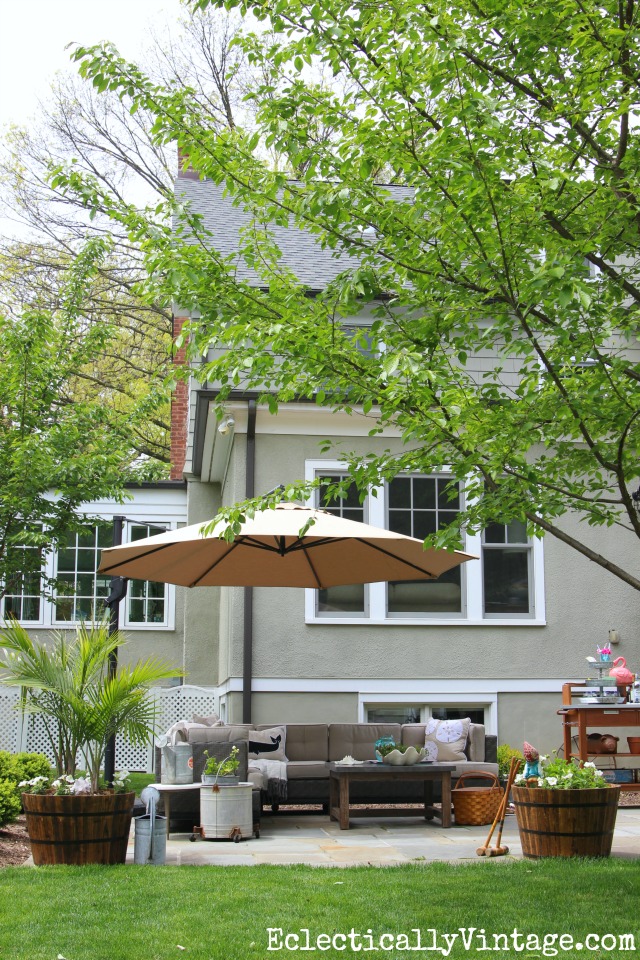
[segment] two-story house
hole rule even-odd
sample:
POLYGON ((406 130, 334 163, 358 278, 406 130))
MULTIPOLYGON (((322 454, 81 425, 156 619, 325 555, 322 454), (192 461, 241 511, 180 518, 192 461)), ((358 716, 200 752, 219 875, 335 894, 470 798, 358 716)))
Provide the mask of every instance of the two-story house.
MULTIPOLYGON (((184 607, 185 661, 191 682, 215 686, 223 718, 236 721, 398 720, 468 716, 481 721, 504 742, 520 746, 524 738, 548 750, 561 744, 562 731, 557 711, 563 681, 585 678, 585 658, 614 631, 615 653, 625 655, 632 669, 640 670, 637 594, 553 538, 531 539, 520 523, 494 523, 480 535, 466 537, 463 549, 479 557, 438 581, 420 584, 376 584, 321 590, 207 588, 189 591, 184 607)), ((189 524, 213 517, 218 508, 301 478, 341 475, 340 452, 346 448, 364 454, 401 446, 400 434, 390 429, 372 439, 368 416, 339 414, 306 402, 285 403, 274 416, 250 394, 239 390, 227 401, 222 421, 215 415, 216 386, 195 381, 179 386, 174 405, 174 477, 187 479, 189 524), (320 443, 329 438, 329 453, 320 443)), ((328 508, 349 517, 421 537, 451 519, 460 503, 443 495, 448 476, 434 465, 433 473, 402 476, 382 485, 361 504, 356 497, 334 503, 328 508)), ((177 181, 177 193, 202 220, 222 255, 233 255, 248 215, 213 184, 185 171, 177 181)), ((274 227, 274 234, 285 262, 310 291, 319 290, 345 267, 301 230, 274 227)), ((579 533, 626 563, 632 548, 621 544, 614 528, 579 533)), ((473 357, 479 373, 494 361, 489 355, 473 357)), ((186 311, 176 310, 176 334, 188 317, 186 311)), ((252 282, 251 270, 238 261, 239 276, 252 282)), ((370 315, 366 309, 353 322, 366 326, 370 315)), ((569 530, 580 522, 569 515, 562 520, 569 530)), ((518 376, 516 359, 504 375, 518 376)))

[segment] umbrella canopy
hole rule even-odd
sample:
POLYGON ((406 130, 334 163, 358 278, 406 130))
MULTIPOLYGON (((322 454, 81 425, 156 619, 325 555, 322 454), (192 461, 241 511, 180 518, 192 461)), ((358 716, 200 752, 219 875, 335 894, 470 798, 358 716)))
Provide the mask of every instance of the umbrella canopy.
POLYGON ((221 538, 227 524, 220 521, 206 537, 201 533, 207 523, 196 524, 120 546, 103 550, 99 573, 169 583, 186 586, 252 586, 324 588, 340 585, 386 581, 430 580, 473 557, 467 553, 424 548, 421 540, 336 516, 324 511, 305 508, 294 504, 280 504, 246 521, 232 542, 221 538))

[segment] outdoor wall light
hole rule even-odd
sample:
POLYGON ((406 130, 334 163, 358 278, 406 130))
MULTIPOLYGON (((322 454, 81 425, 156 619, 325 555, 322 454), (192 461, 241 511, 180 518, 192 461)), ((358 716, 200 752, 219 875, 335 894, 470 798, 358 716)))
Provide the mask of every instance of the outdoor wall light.
POLYGON ((225 436, 229 434, 229 433, 235 425, 235 419, 231 416, 225 416, 220 422, 217 427, 218 431, 221 436, 225 436))

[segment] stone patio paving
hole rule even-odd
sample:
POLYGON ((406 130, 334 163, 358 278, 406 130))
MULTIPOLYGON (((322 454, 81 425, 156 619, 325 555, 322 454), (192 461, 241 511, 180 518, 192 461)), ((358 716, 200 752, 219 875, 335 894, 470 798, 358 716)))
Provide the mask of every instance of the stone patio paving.
MULTIPOLYGON (((417 818, 359 818, 352 811, 351 830, 341 831, 338 824, 322 814, 288 814, 264 815, 261 824, 261 836, 239 842, 190 840, 190 834, 172 834, 167 844, 167 864, 233 865, 286 864, 304 863, 317 866, 390 865, 434 861, 480 861, 475 849, 484 844, 490 826, 474 827, 456 826, 444 831, 435 820, 429 823, 417 818)), ((640 859, 640 808, 618 808, 612 855, 640 859)), ((510 854, 496 859, 503 861, 522 856, 515 816, 507 815, 502 842, 510 848, 510 854)), ((133 862, 133 836, 129 845, 127 861, 133 862)))

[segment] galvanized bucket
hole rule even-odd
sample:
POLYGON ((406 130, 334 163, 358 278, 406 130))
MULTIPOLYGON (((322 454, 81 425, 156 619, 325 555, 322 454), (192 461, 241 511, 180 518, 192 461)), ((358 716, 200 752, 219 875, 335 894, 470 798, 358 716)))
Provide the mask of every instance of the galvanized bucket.
POLYGON ((154 816, 148 814, 135 818, 134 839, 134 864, 164 865, 166 861, 166 817, 154 816))
POLYGON ((236 842, 246 838, 250 838, 253 832, 252 799, 252 783, 242 781, 239 785, 229 786, 219 784, 215 786, 201 786, 200 791, 201 831, 203 839, 216 840, 232 840, 236 842))
POLYGON ((162 747, 161 783, 174 784, 184 784, 193 783, 193 752, 192 745, 187 743, 177 743, 177 744, 162 747))

